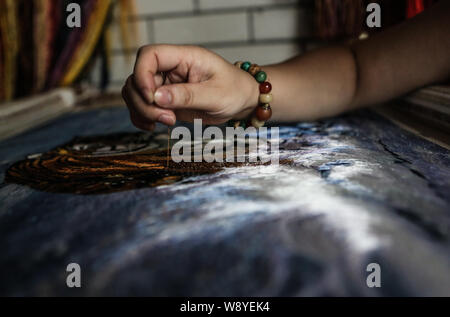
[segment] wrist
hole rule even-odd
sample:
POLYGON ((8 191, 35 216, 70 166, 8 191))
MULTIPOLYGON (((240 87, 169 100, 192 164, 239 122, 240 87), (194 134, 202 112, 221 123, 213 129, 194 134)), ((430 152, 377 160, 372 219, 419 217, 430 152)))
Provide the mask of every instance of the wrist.
POLYGON ((235 126, 252 126, 256 128, 260 128, 264 126, 267 121, 272 117, 272 110, 270 105, 273 101, 272 86, 268 80, 267 73, 263 71, 261 67, 255 64, 251 64, 250 62, 236 62, 234 65, 246 73, 253 84, 249 87, 248 97, 244 107, 247 110, 243 113, 250 114, 245 121, 237 121, 232 124, 235 126))
POLYGON ((244 104, 244 110, 246 114, 247 112, 247 116, 251 114, 257 107, 259 104, 259 98, 260 94, 259 87, 259 83, 255 81, 255 79, 250 74, 246 73, 244 73, 247 78, 247 87, 246 100, 244 104))

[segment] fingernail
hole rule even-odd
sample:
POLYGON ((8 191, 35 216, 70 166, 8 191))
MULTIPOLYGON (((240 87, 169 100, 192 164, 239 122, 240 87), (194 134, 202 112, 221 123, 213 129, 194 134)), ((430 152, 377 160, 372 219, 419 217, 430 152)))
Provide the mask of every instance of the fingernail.
POLYGON ((153 92, 151 91, 147 91, 146 94, 148 103, 151 104, 153 104, 155 102, 155 98, 153 92))
POLYGON ((167 115, 161 115, 163 116, 159 117, 158 121, 163 124, 170 126, 174 125, 175 123, 175 121, 171 116, 167 115))
POLYGON ((164 89, 159 89, 155 94, 155 100, 158 105, 162 106, 166 105, 170 105, 172 102, 172 96, 170 92, 168 90, 164 89))

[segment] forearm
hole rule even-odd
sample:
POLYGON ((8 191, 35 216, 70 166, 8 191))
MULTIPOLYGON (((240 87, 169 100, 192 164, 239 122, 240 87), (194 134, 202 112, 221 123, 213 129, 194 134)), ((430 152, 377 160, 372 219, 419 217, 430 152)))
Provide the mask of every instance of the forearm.
POLYGON ((450 75, 450 3, 443 1, 429 11, 413 20, 393 28, 364 41, 358 42, 352 46, 342 46, 327 48, 306 54, 281 64, 266 67, 274 87, 273 91, 275 99, 273 103, 274 120, 285 121, 311 120, 331 116, 360 107, 384 102, 425 85, 441 81, 450 75))
POLYGON ((352 105, 356 107, 381 103, 405 94, 421 87, 443 81, 450 76, 450 1, 442 1, 423 14, 409 21, 394 27, 365 41, 356 43, 353 47, 358 71, 358 86, 352 105))
POLYGON ((348 110, 355 94, 356 84, 356 69, 355 59, 350 49, 344 46, 323 49, 300 56, 281 64, 265 67, 273 86, 274 101, 272 104, 274 121, 288 121, 311 120, 335 115, 348 110))

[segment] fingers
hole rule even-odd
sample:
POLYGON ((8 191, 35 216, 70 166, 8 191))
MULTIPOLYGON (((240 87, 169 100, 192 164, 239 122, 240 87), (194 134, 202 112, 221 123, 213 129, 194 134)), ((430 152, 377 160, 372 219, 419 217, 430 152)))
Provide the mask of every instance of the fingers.
POLYGON ((204 49, 188 46, 157 45, 153 46, 146 46, 139 50, 133 74, 127 82, 125 92, 129 108, 135 112, 130 115, 137 126, 157 121, 167 125, 174 125, 179 113, 183 115, 180 119, 192 120, 194 116, 222 121, 228 116, 226 112, 226 105, 233 104, 232 94, 225 88, 233 85, 225 83, 223 79, 228 79, 233 76, 223 75, 232 73, 229 69, 236 70, 224 60, 216 55, 204 49), (167 80, 162 76, 161 71, 168 74, 167 80), (220 78, 214 75, 218 73, 223 74, 220 78))
POLYGON ((175 69, 182 63, 190 63, 190 54, 185 53, 184 47, 167 45, 158 45, 156 46, 148 46, 144 47, 139 50, 134 70, 135 82, 137 90, 140 92, 144 100, 151 105, 154 101, 154 93, 158 87, 157 83, 154 76, 160 72, 166 72, 175 69))
POLYGON ((130 118, 134 126, 142 130, 153 131, 155 126, 153 122, 142 119, 142 117, 138 115, 131 105, 131 102, 126 89, 127 89, 125 85, 122 90, 122 96, 128 106, 129 111, 130 115, 130 118))
POLYGON ((202 111, 180 110, 176 112, 176 116, 178 121, 193 123, 195 119, 201 119, 203 124, 208 125, 219 125, 227 122, 229 120, 227 119, 219 118, 211 116, 202 111))
POLYGON ((158 74, 154 76, 154 78, 156 89, 160 88, 162 86, 167 83, 167 79, 165 77, 162 73, 158 73, 158 74))
POLYGON ((163 108, 170 109, 187 109, 204 111, 209 112, 215 112, 220 110, 219 107, 223 92, 204 81, 203 83, 166 85, 159 88, 154 95, 156 104, 163 108))
POLYGON ((137 113, 130 109, 130 118, 134 126, 142 130, 151 131, 153 131, 155 128, 155 123, 150 121, 143 120, 137 113))
POLYGON ((127 80, 126 84, 122 92, 124 98, 130 110, 131 118, 134 124, 140 128, 143 126, 147 127, 155 122, 159 122, 171 126, 176 123, 176 118, 174 113, 170 110, 166 109, 162 109, 154 105, 150 105, 143 99, 141 95, 137 90, 134 83, 133 76, 130 76, 127 80))

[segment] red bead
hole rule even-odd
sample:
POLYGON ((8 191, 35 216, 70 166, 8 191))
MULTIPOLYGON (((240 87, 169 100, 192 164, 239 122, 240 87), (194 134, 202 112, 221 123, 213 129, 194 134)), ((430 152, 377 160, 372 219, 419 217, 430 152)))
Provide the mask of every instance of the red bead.
POLYGON ((272 109, 269 107, 261 107, 261 106, 257 108, 256 112, 256 116, 259 121, 269 121, 272 116, 272 109))
POLYGON ((272 90, 272 86, 269 82, 265 82, 260 84, 260 93, 263 94, 267 94, 271 92, 272 90))

